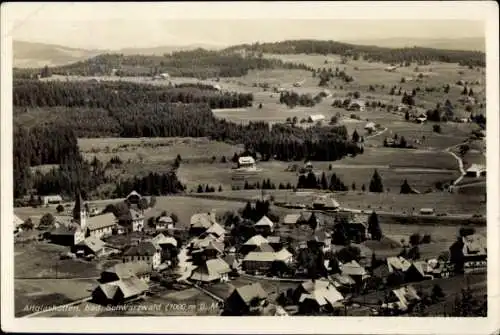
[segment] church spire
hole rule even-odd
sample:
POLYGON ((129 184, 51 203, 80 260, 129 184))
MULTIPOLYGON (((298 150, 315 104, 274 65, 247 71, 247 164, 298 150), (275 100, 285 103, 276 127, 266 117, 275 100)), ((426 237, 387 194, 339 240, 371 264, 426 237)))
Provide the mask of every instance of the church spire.
POLYGON ((75 205, 73 211, 73 218, 78 221, 82 219, 82 215, 85 211, 83 200, 80 191, 77 191, 75 195, 75 205))

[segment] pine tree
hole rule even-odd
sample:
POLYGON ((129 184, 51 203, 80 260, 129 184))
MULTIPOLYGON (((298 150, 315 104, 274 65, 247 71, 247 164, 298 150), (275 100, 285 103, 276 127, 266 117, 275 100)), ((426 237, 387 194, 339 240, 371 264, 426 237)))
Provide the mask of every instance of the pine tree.
POLYGON ((382 193, 384 190, 381 177, 378 172, 379 171, 375 170, 369 185, 369 191, 371 192, 378 193, 382 193))
POLYGON ((355 191, 356 189, 356 185, 354 181, 351 186, 352 190, 355 191))
POLYGON ((405 120, 408 121, 409 121, 410 117, 409 113, 407 110, 405 113, 405 120))
POLYGON ((412 190, 406 178, 401 186, 400 191, 401 194, 408 194, 412 192, 412 190))
POLYGON ((362 184, 361 190, 364 192, 366 191, 366 188, 365 184, 362 184))
POLYGON ((382 235, 382 231, 379 222, 378 215, 374 212, 373 211, 369 218, 368 223, 368 230, 370 234, 372 239, 381 241, 382 235))
POLYGON ((328 189, 328 181, 327 181, 325 173, 323 172, 321 176, 320 185, 321 185, 321 189, 325 190, 328 189))
POLYGON ((203 193, 203 186, 200 184, 199 184, 197 189, 197 193, 203 193))
POLYGON ((355 129, 352 135, 352 140, 354 143, 358 143, 360 139, 360 137, 356 130, 355 129))

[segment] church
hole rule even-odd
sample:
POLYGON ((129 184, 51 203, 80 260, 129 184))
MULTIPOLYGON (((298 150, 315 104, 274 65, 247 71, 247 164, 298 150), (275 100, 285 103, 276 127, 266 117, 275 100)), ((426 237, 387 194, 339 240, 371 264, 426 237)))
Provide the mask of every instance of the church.
POLYGON ((75 245, 81 242, 86 238, 91 236, 99 239, 112 234, 113 230, 117 225, 117 221, 113 213, 108 213, 94 216, 90 216, 85 206, 80 193, 77 193, 75 204, 73 211, 73 217, 69 220, 64 220, 64 218, 58 218, 56 222, 56 227, 50 234, 50 240, 54 243, 71 246, 75 245))

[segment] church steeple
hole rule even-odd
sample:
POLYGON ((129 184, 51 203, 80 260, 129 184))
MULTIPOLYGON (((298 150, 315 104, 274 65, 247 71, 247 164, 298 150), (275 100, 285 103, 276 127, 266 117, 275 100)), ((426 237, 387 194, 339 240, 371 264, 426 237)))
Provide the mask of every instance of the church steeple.
POLYGON ((75 205, 73 211, 73 219, 78 223, 79 223, 82 228, 85 228, 86 224, 86 217, 87 215, 85 207, 80 191, 77 191, 75 195, 75 205))

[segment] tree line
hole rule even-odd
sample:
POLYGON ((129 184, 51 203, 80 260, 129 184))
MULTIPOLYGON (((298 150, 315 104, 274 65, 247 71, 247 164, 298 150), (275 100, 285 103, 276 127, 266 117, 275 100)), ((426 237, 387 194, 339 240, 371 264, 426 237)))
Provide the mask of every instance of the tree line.
POLYGON ((97 76, 115 75, 120 76, 153 76, 163 72, 175 77, 192 77, 203 79, 218 77, 238 77, 246 75, 251 70, 257 70, 279 68, 313 70, 304 64, 287 63, 277 59, 269 59, 253 56, 244 56, 235 52, 205 50, 200 48, 195 50, 175 52, 171 54, 159 55, 143 55, 101 54, 86 60, 63 66, 34 69, 14 69, 14 78, 31 78, 36 75, 50 76, 46 73, 60 75, 97 76))
POLYGON ((288 54, 320 54, 324 55, 333 54, 337 54, 354 59, 358 59, 362 57, 366 60, 386 63, 407 65, 407 63, 415 62, 425 64, 434 61, 450 63, 458 63, 465 66, 474 66, 485 67, 486 63, 485 53, 478 51, 449 50, 418 47, 390 48, 373 46, 357 45, 333 41, 309 40, 288 40, 279 42, 246 44, 233 46, 225 50, 239 50, 243 49, 259 53, 288 54))

